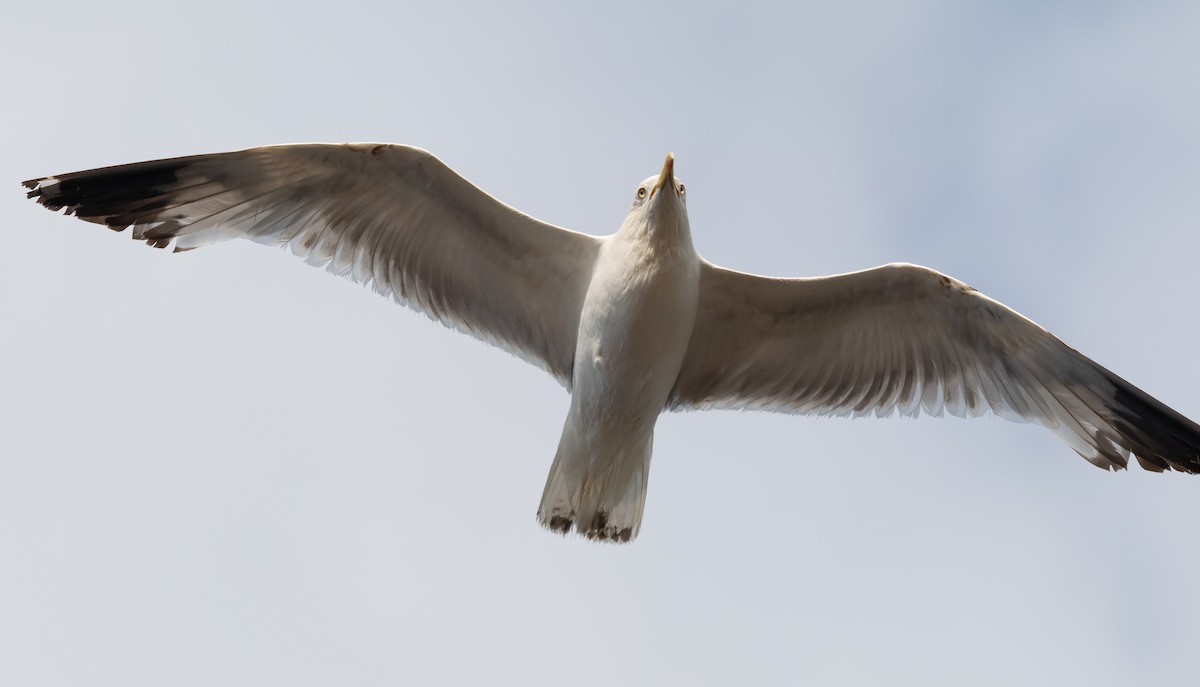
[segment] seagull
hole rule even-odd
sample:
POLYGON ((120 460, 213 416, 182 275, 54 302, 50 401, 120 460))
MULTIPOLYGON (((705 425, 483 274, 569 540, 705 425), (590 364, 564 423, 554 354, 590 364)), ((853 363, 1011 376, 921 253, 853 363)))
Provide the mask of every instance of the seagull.
POLYGON ((897 263, 835 276, 783 279, 720 268, 702 258, 693 247, 684 185, 674 175, 674 155, 668 154, 660 173, 638 184, 628 214, 615 234, 599 238, 547 224, 504 204, 477 188, 427 151, 405 145, 353 143, 284 145, 136 163, 27 180, 28 196, 44 207, 122 231, 154 247, 185 251, 236 237, 287 248, 308 262, 363 284, 454 329, 491 343, 545 370, 570 392, 570 404, 537 514, 541 526, 558 533, 576 532, 592 540, 627 543, 638 536, 643 516, 655 424, 663 410, 744 409, 827 416, 951 415, 972 417, 986 414, 1045 426, 1089 462, 1104 469, 1125 469, 1132 455, 1145 470, 1200 473, 1200 426, 1066 345, 1043 327, 958 280, 923 266, 897 263))

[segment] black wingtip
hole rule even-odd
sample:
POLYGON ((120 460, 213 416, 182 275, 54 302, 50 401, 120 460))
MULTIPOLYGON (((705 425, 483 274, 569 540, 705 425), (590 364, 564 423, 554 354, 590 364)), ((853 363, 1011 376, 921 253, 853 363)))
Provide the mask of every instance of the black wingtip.
POLYGON ((1192 474, 1200 474, 1200 426, 1122 379, 1112 375, 1115 388, 1113 397, 1114 405, 1121 412, 1112 425, 1131 443, 1130 448, 1143 468, 1153 472, 1164 472, 1170 470, 1192 474))
MULTIPOLYGON (((26 196, 52 211, 65 210, 66 214, 119 231, 136 224, 153 220, 169 203, 171 194, 178 192, 179 172, 194 161, 190 158, 174 158, 84 171, 32 179, 22 182, 22 186, 29 189, 26 196)), ((148 235, 150 245, 161 248, 166 245, 161 234, 148 235)))
POLYGON ((41 183, 50 179, 51 177, 40 178, 32 179, 21 182, 22 187, 30 190, 26 192, 26 197, 30 199, 36 198, 42 196, 40 185, 41 183))

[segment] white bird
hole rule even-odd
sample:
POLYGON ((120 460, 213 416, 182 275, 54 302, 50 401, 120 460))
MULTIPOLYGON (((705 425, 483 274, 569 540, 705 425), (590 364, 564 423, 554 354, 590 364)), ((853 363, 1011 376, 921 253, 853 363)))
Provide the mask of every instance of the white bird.
POLYGON ((1147 470, 1200 473, 1200 427, 1065 344, 1037 324, 949 276, 912 264, 892 264, 849 274, 807 279, 772 279, 718 267, 701 258, 692 245, 684 185, 673 176, 674 158, 668 155, 660 174, 639 184, 628 215, 616 233, 600 239, 546 224, 503 204, 475 187, 425 150, 390 144, 305 144, 151 161, 24 181, 37 203, 119 231, 131 226, 133 238, 181 252, 236 237, 278 246, 362 283, 456 329, 490 342, 546 370, 568 389, 572 399, 538 512, 543 527, 606 541, 631 541, 641 527, 655 424, 662 410, 755 409, 816 415, 980 415, 989 410, 1003 418, 1045 425, 1092 464, 1107 469, 1125 469, 1131 454, 1147 470))

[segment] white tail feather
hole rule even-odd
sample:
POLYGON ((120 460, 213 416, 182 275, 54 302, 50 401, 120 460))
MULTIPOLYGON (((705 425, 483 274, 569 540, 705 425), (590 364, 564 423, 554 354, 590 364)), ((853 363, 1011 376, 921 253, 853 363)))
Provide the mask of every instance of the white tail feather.
POLYGON ((592 540, 624 543, 637 538, 643 516, 652 445, 652 434, 648 434, 644 439, 589 456, 584 440, 568 418, 546 485, 538 513, 539 522, 549 530, 565 534, 573 530, 592 540))

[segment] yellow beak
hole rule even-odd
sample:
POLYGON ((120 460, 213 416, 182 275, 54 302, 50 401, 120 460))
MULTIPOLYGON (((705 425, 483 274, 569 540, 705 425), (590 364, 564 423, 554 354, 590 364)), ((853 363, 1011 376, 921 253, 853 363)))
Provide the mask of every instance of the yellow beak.
POLYGON ((673 173, 674 159, 674 154, 669 152, 664 163, 660 176, 658 180, 651 191, 650 198, 653 198, 656 192, 665 186, 669 187, 673 191, 675 186, 673 173))

